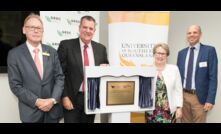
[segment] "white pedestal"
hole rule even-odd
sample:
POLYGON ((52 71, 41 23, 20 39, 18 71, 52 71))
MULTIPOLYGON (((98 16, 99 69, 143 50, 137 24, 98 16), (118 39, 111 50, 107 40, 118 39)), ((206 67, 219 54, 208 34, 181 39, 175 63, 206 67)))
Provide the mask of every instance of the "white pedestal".
POLYGON ((110 123, 130 123, 130 112, 122 112, 120 113, 113 113, 109 114, 108 121, 110 123))
POLYGON ((139 111, 149 111, 154 109, 155 95, 155 83, 156 67, 119 67, 115 66, 111 67, 93 66, 86 66, 85 69, 85 76, 84 80, 86 86, 85 103, 85 110, 86 114, 109 114, 107 115, 101 115, 101 122, 104 122, 103 117, 106 116, 104 121, 111 123, 130 123, 131 117, 130 112, 139 111), (149 101, 151 105, 145 108, 141 108, 139 104, 140 79, 141 77, 150 78, 151 88, 148 96, 149 101), (130 89, 130 101, 125 97, 120 99, 120 95, 124 95, 122 91, 130 89), (119 86, 112 86, 115 88, 108 88, 108 83, 112 83, 114 82, 125 83, 129 82, 127 86, 123 86, 123 84, 119 84, 119 86), (94 97, 89 95, 95 95, 91 91, 99 89, 99 98, 94 97), (109 90, 122 90, 115 97, 114 92, 110 93, 109 90), (116 100, 120 103, 110 103, 109 100, 112 94, 112 99, 116 100), (99 84, 94 87, 95 89, 90 88, 95 84, 98 79, 94 79, 99 77, 99 84), (96 98, 100 100, 99 109, 95 103, 95 102, 96 98))

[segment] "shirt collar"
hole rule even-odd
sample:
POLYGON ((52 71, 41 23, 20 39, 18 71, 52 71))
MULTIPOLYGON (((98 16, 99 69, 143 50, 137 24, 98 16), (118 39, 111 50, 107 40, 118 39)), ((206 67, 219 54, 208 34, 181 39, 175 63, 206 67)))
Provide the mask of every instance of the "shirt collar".
MULTIPOLYGON (((27 46, 30 51, 33 52, 36 47, 33 47, 27 40, 26 42, 27 46)), ((37 47, 38 48, 40 53, 42 52, 42 47, 40 43, 39 44, 37 47)))
MULTIPOLYGON (((193 47, 195 47, 195 50, 199 50, 200 48, 200 43, 195 44, 193 47)), ((193 46, 189 46, 189 50, 191 47, 193 46)))
MULTIPOLYGON (((80 42, 81 49, 82 48, 84 48, 85 43, 79 38, 80 42)), ((89 50, 91 47, 91 41, 88 45, 87 43, 89 50)))

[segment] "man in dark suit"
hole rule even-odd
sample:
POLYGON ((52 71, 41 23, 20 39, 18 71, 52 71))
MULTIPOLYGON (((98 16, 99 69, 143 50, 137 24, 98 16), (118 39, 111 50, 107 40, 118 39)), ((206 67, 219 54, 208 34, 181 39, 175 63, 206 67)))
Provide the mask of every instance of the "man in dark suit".
POLYGON ((43 31, 43 24, 41 20, 39 15, 31 14, 24 20, 23 32, 26 36, 27 39, 25 43, 11 50, 9 53, 7 63, 8 61, 8 70, 9 84, 12 92, 18 97, 19 105, 20 118, 22 122, 27 123, 58 123, 60 118, 62 117, 62 108, 61 104, 59 104, 64 87, 64 77, 60 63, 58 57, 56 50, 46 45, 41 44, 42 37, 43 31))
POLYGON ((213 105, 215 104, 215 100, 217 89, 218 61, 216 51, 214 47, 206 45, 203 45, 200 41, 201 33, 202 35, 200 26, 196 25, 189 26, 187 33, 187 39, 189 43, 189 47, 182 50, 178 53, 178 57, 177 64, 179 68, 182 80, 184 95, 183 115, 182 122, 185 123, 194 123, 198 122, 202 123, 206 122, 206 116, 208 111, 212 109, 213 105))
POLYGON ((90 16, 85 16, 81 18, 79 29, 80 34, 79 38, 61 41, 58 49, 58 53, 62 68, 65 75, 65 81, 63 97, 64 115, 64 123, 93 123, 94 121, 95 115, 86 115, 84 109, 84 84, 83 82, 84 66, 98 66, 102 64, 108 64, 106 49, 102 44, 92 41, 93 36, 95 32, 95 25, 96 23, 94 18, 90 16))

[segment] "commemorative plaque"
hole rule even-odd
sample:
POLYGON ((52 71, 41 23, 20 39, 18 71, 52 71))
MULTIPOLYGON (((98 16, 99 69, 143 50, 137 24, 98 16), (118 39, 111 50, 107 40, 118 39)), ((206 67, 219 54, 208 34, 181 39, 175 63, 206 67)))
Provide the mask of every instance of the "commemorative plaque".
POLYGON ((106 99, 107 105, 133 105, 134 103, 134 99, 135 85, 135 81, 107 81, 107 94, 106 99))

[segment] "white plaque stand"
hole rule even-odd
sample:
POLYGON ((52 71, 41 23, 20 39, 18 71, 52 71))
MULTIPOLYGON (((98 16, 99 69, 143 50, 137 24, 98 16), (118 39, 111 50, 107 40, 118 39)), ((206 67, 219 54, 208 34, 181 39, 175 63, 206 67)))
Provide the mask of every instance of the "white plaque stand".
POLYGON ((107 113, 108 119, 106 120, 110 123, 130 123, 131 117, 130 112, 146 111, 153 110, 155 106, 155 84, 153 84, 155 80, 156 70, 154 67, 115 67, 111 66, 105 67, 100 66, 100 67, 96 66, 94 67, 87 66, 89 67, 85 67, 85 85, 89 84, 87 83, 89 78, 100 78, 99 91, 100 108, 96 108, 93 110, 89 110, 88 107, 88 87, 86 85, 85 95, 85 110, 86 114, 98 114, 107 113), (134 102, 133 104, 113 105, 107 104, 107 82, 110 81, 131 81, 135 83, 134 96, 134 102), (151 96, 153 103, 150 107, 145 108, 141 108, 139 105, 139 78, 140 76, 144 77, 148 77, 151 78, 151 96))

